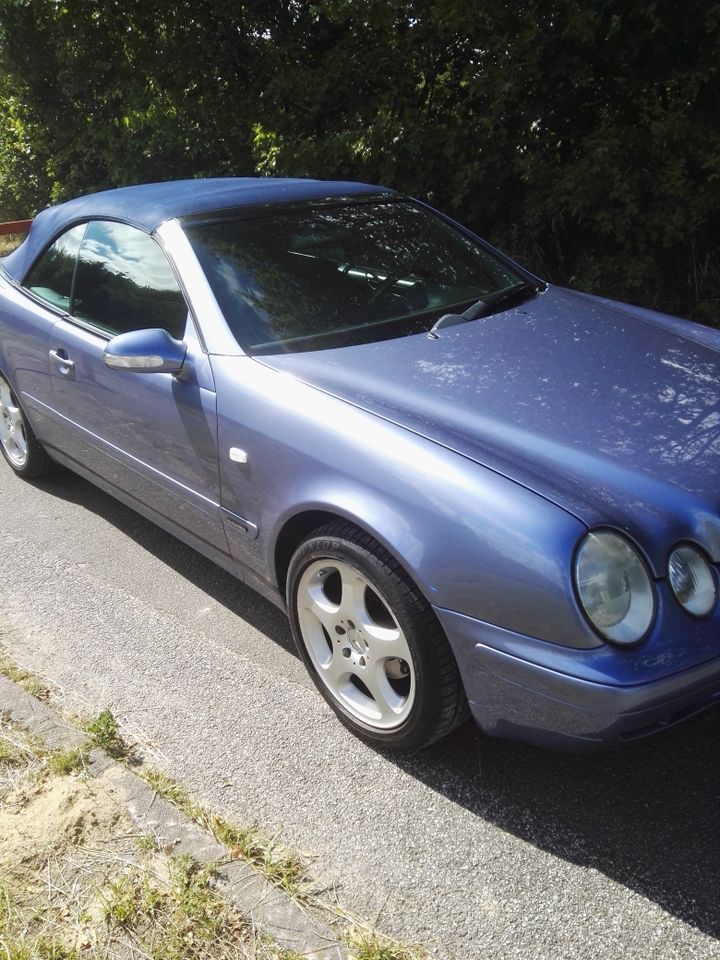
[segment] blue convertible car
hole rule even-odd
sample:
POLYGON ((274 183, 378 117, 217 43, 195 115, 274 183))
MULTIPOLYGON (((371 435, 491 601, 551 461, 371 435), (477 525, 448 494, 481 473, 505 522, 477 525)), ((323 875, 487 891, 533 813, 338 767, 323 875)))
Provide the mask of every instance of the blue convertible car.
POLYGON ((548 285, 450 219, 390 189, 353 183, 268 179, 216 179, 138 186, 98 193, 41 212, 25 241, 0 267, 0 442, 5 459, 18 476, 39 477, 53 461, 68 466, 185 541, 287 610, 301 657, 321 693, 346 725, 372 742, 403 749, 419 748, 450 732, 470 712, 485 733, 573 749, 635 739, 667 727, 720 700, 720 614, 716 597, 720 554, 720 333, 668 316, 548 285))

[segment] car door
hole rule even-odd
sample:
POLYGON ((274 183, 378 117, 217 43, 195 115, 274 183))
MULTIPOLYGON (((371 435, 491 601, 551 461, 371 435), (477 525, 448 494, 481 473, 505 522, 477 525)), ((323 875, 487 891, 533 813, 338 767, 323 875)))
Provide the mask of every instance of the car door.
POLYGON ((72 282, 78 252, 85 227, 70 228, 54 241, 31 269, 21 287, 0 276, 2 303, 0 310, 0 366, 15 392, 38 438, 45 444, 50 440, 52 425, 47 416, 48 409, 52 407, 52 391, 48 367, 48 354, 52 329, 58 317, 63 315, 69 307, 72 282))
POLYGON ((57 320, 51 332, 49 358, 56 431, 55 442, 62 454, 170 521, 227 554, 228 547, 220 518, 216 398, 211 368, 199 342, 184 298, 162 248, 152 237, 130 225, 107 221, 88 222, 78 255, 68 315, 57 320), (102 357, 108 340, 119 333, 159 327, 188 345, 183 374, 141 373, 108 369, 102 357))

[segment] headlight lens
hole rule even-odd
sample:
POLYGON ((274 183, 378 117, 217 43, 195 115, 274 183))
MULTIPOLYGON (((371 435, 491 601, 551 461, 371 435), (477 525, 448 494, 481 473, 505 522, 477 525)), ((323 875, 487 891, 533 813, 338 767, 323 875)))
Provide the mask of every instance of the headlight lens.
POLYGON ((632 644, 642 639, 653 621, 655 603, 652 582, 642 558, 631 544, 619 535, 609 531, 590 532, 581 545, 577 555, 575 574, 577 590, 582 605, 591 622, 602 636, 618 644, 632 644))
POLYGON ((691 614, 700 617, 708 614, 715 606, 717 594, 715 580, 710 564, 699 550, 689 545, 682 545, 673 550, 669 559, 669 580, 672 591, 680 604, 691 614))

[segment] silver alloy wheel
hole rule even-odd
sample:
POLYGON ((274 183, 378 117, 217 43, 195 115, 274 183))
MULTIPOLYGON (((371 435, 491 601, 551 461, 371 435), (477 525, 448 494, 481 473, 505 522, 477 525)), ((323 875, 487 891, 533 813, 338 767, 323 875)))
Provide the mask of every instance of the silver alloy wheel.
POLYGON ((24 467, 28 457, 28 445, 22 411, 18 405, 9 385, 5 379, 0 375, 0 441, 7 456, 13 465, 19 468, 24 467))
POLYGON ((402 724, 411 712, 415 698, 416 686, 412 657, 406 638, 387 602, 369 580, 349 563, 338 560, 322 559, 311 563, 304 571, 299 582, 297 596, 297 613, 303 641, 318 675, 337 702, 355 719, 378 730, 390 730, 402 724))

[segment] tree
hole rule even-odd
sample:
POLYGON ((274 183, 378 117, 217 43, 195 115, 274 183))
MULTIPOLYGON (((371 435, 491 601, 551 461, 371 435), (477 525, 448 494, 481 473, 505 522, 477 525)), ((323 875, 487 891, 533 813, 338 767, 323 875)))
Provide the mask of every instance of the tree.
POLYGON ((533 0, 515 5, 478 0, 472 9, 459 0, 217 0, 213 3, 65 0, 0 0, 0 215, 23 215, 50 201, 111 185, 186 176, 254 173, 349 178, 385 183, 432 201, 485 234, 548 278, 703 319, 720 316, 720 148, 719 107, 720 1, 679 5, 663 0, 638 5, 626 0, 533 0))

